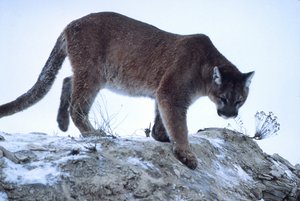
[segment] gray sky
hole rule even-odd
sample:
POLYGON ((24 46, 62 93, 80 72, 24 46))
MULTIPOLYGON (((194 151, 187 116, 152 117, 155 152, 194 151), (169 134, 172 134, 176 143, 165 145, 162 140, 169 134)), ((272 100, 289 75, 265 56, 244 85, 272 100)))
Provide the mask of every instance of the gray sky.
MULTIPOLYGON (((250 94, 246 104, 240 109, 240 114, 249 135, 254 135, 254 115, 256 111, 272 111, 278 116, 281 127, 279 135, 259 142, 264 151, 270 154, 277 153, 290 160, 293 164, 300 163, 300 142, 298 129, 300 106, 300 56, 300 0, 247 0, 243 1, 231 0, 222 1, 200 0, 181 1, 177 0, 167 1, 155 0, 151 1, 133 0, 112 1, 102 0, 81 1, 77 0, 56 0, 50 1, 28 0, 0 0, 0 104, 10 101, 27 91, 35 82, 58 36, 66 25, 73 20, 92 12, 109 11, 118 12, 148 23, 167 31, 182 34, 204 33, 208 35, 219 50, 243 72, 256 71, 250 89, 250 94)), ((60 132, 55 121, 59 102, 59 97, 63 78, 71 74, 69 62, 65 63, 51 91, 41 102, 23 112, 0 119, 0 131, 12 133, 43 132, 51 134, 78 135, 79 133, 72 123, 68 133, 60 132)), ((154 117, 154 101, 144 98, 131 98, 112 93, 104 90, 99 97, 92 113, 98 118, 97 122, 101 123, 99 108, 106 104, 108 115, 112 124, 112 128, 120 135, 143 134, 142 130, 152 122, 154 117)), ((206 98, 201 98, 190 107, 188 114, 189 133, 195 133, 198 129, 206 127, 225 127, 230 123, 235 129, 239 127, 231 120, 224 120, 218 117, 214 104, 206 98)))

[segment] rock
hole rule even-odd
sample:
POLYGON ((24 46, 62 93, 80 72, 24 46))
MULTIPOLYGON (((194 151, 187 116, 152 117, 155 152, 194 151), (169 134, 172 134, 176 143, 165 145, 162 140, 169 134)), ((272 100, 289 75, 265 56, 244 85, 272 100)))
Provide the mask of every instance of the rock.
POLYGON ((189 136, 192 147, 198 158, 198 166, 196 170, 191 170, 182 164, 173 156, 170 143, 161 143, 145 137, 119 138, 115 139, 95 137, 87 138, 73 138, 45 135, 36 133, 13 135, 2 133, 6 141, 0 141, 0 145, 19 157, 24 156, 27 160, 20 164, 16 164, 5 157, 0 158, 0 200, 58 200, 125 200, 208 200, 289 200, 293 201, 300 200, 300 179, 297 173, 298 167, 294 167, 286 160, 278 155, 269 156, 262 151, 254 140, 248 137, 230 130, 213 128, 204 130, 189 136))
POLYGON ((296 164, 295 167, 294 173, 298 175, 299 178, 300 176, 300 164, 296 164))
POLYGON ((277 154, 273 154, 272 157, 274 159, 277 161, 279 161, 283 164, 284 164, 292 171, 296 169, 295 166, 294 166, 290 163, 288 162, 290 161, 288 161, 279 155, 277 154))

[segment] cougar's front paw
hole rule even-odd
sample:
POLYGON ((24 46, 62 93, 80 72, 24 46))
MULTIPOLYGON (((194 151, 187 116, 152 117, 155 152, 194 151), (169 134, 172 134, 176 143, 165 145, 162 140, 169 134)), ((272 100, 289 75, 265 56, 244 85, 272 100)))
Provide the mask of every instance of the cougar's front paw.
POLYGON ((173 152, 176 158, 184 164, 189 168, 194 170, 195 169, 197 168, 197 159, 195 154, 189 149, 181 149, 177 147, 174 147, 173 150, 173 152))

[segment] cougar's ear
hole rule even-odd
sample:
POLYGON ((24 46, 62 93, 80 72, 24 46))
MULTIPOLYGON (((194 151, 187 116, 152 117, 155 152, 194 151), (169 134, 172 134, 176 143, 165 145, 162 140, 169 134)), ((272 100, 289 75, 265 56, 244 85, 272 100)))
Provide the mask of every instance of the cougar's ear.
POLYGON ((251 82, 251 81, 255 73, 253 70, 252 72, 246 73, 244 74, 245 80, 245 87, 249 88, 248 87, 250 86, 251 82))
POLYGON ((217 85, 221 85, 222 84, 222 80, 220 72, 218 67, 216 65, 213 70, 213 80, 217 85))

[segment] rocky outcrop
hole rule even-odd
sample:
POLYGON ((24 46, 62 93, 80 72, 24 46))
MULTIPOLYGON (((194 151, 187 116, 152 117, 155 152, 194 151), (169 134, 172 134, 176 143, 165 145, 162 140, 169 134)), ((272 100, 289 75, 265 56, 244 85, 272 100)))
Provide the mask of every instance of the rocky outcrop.
POLYGON ((264 153, 253 139, 236 132, 224 129, 206 129, 189 136, 192 147, 198 158, 198 166, 196 170, 190 170, 179 162, 172 154, 170 144, 157 142, 149 138, 138 137, 130 138, 75 138, 52 136, 38 133, 13 135, 2 133, 3 138, 0 142, 2 153, 0 160, 0 199, 9 200, 83 200, 201 200, 296 200, 300 200, 300 169, 298 165, 294 166, 277 154, 271 156, 264 153))

